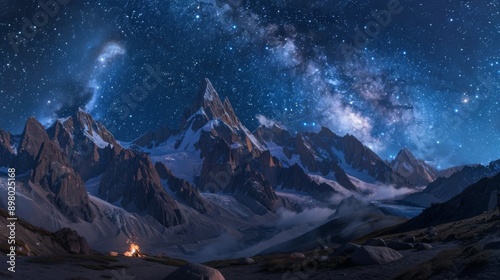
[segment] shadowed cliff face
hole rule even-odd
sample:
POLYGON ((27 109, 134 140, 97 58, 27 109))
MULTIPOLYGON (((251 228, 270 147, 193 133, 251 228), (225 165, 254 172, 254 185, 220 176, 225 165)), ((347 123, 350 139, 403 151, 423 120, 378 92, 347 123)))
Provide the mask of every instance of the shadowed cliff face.
POLYGON ((152 216, 159 222, 167 227, 178 225, 183 223, 184 219, 176 203, 165 191, 161 183, 160 178, 151 161, 147 155, 140 153, 136 153, 130 150, 123 150, 120 154, 112 160, 101 180, 99 188, 99 197, 112 203, 119 203, 125 209, 132 212, 144 212, 152 216))
POLYGON ((5 131, 0 129, 0 167, 8 167, 13 159, 15 155, 15 151, 13 148, 13 142, 12 135, 9 133, 5 131))
POLYGON ((49 192, 48 196, 53 204, 55 204, 60 211, 73 222, 77 222, 79 218, 88 222, 91 222, 94 216, 90 208, 88 195, 80 175, 70 167, 64 154, 60 151, 60 147, 55 143, 51 141, 47 141, 42 143, 40 150, 35 160, 35 166, 31 174, 30 181, 36 185, 42 187, 45 191, 49 192))
POLYGON ((20 143, 18 149, 18 154, 14 161, 14 165, 17 171, 21 173, 28 171, 30 169, 32 169, 35 163, 35 159, 39 152, 42 143, 50 140, 44 128, 36 119, 32 117, 27 120, 23 133, 21 134, 20 143))
POLYGON ((412 219, 400 227, 401 231, 427 227, 449 222, 456 221, 472 217, 493 209, 497 206, 497 194, 500 194, 500 174, 495 175, 497 176, 484 178, 473 184, 467 187, 459 194, 444 203, 433 204, 430 208, 425 209, 420 215, 412 219))

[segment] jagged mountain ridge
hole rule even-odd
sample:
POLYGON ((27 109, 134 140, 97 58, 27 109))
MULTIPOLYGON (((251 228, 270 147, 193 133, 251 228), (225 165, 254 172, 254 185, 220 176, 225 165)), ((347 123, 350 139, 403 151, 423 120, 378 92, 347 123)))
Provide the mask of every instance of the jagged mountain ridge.
MULTIPOLYGON (((134 224, 136 230, 152 227, 159 232, 180 229, 188 232, 195 231, 198 236, 208 228, 209 221, 228 214, 234 220, 243 218, 250 221, 253 215, 268 219, 275 216, 278 209, 301 209, 279 193, 288 192, 310 195, 327 202, 334 194, 343 197, 369 195, 374 188, 382 188, 392 185, 399 187, 412 186, 372 151, 351 135, 341 137, 324 127, 318 133, 306 132, 293 136, 278 124, 271 127, 261 126, 253 134, 240 122, 227 98, 222 102, 209 80, 204 80, 193 105, 181 121, 181 130, 174 130, 164 126, 157 131, 148 132, 129 145, 119 143, 107 129, 88 114, 80 110, 70 117, 58 120, 46 130, 36 119, 29 119, 21 137, 2 132, 1 152, 5 153, 26 170, 35 170, 36 176, 31 176, 25 186, 32 185, 34 192, 45 195, 49 189, 55 198, 65 200, 67 183, 41 174, 52 174, 56 179, 67 173, 71 184, 77 186, 79 197, 75 202, 76 208, 68 207, 54 200, 50 203, 71 222, 79 219, 86 222, 107 219, 108 215, 101 212, 108 204, 95 205, 98 198, 119 207, 128 217, 110 215, 120 234, 133 232, 123 225, 123 221, 134 224), (43 145, 55 151, 53 160, 65 163, 60 169, 51 169, 51 164, 36 159, 43 149, 43 145), (97 198, 89 196, 80 186, 83 181, 97 181, 97 198), (132 222, 134 215, 146 217, 145 225, 132 222), (225 206, 227 201, 245 210, 236 212, 225 206), (218 205, 209 193, 224 197, 224 202, 218 205), (61 185, 63 192, 56 192, 61 185)), ((222 221, 215 225, 214 236, 234 227, 222 221)))
POLYGON ((108 195, 110 191, 119 194, 127 188, 125 181, 132 185, 137 183, 136 178, 123 179, 120 170, 110 171, 111 165, 118 166, 121 155, 127 154, 131 158, 142 157, 150 163, 133 166, 129 173, 145 175, 145 180, 137 184, 146 191, 152 186, 158 192, 158 196, 149 197, 147 202, 156 201, 151 205, 162 204, 167 212, 147 210, 146 201, 139 201, 140 193, 135 193, 132 209, 156 214, 163 225, 177 225, 183 220, 179 213, 172 214, 173 219, 163 218, 176 209, 175 200, 171 199, 169 193, 183 191, 189 195, 181 195, 183 203, 202 212, 207 211, 202 197, 194 192, 221 192, 233 195, 241 202, 254 208, 257 212, 274 211, 287 203, 277 196, 275 190, 295 191, 314 195, 326 199, 335 194, 349 195, 353 193, 368 196, 372 190, 364 185, 379 183, 398 187, 410 187, 419 183, 411 178, 402 176, 393 169, 405 165, 423 172, 418 176, 430 181, 436 176, 435 170, 418 160, 406 149, 399 153, 392 167, 352 135, 339 136, 324 127, 318 132, 305 132, 292 136, 287 130, 276 124, 271 127, 261 126, 252 134, 237 118, 229 99, 222 101, 210 81, 204 79, 191 107, 186 110, 181 122, 179 131, 163 127, 156 131, 147 132, 132 143, 133 151, 124 149, 108 130, 88 114, 80 110, 68 118, 58 120, 46 130, 33 118, 29 119, 19 141, 18 147, 14 151, 11 134, 1 131, 1 151, 23 169, 36 168, 34 161, 42 143, 49 141, 56 143, 66 157, 68 163, 84 181, 103 175, 98 191, 100 196, 113 203, 123 200, 132 203, 132 199, 124 196, 108 195), (189 152, 192 158, 197 158, 192 171, 186 171, 188 179, 178 174, 172 165, 183 165, 178 162, 169 165, 165 160, 169 153, 152 156, 142 155, 142 151, 147 153, 169 141, 173 141, 172 149, 183 155, 189 152), (155 169, 156 163, 162 163, 163 180, 169 181, 166 193, 162 184, 158 182, 160 177, 155 169))
MULTIPOLYGON (((193 168, 199 170, 184 178, 203 191, 224 189, 237 181, 228 180, 241 170, 251 170, 262 175, 274 189, 279 189, 320 194, 324 197, 339 192, 346 194, 352 191, 361 194, 370 194, 370 189, 364 186, 363 181, 406 187, 412 186, 377 155, 353 136, 347 135, 341 138, 325 127, 318 133, 307 132, 294 136, 277 124, 272 127, 261 126, 253 134, 240 122, 227 98, 222 102, 209 80, 205 79, 191 107, 186 109, 180 125, 181 129, 178 135, 173 134, 167 139, 174 139, 175 143, 171 150, 191 151, 191 157, 203 159, 193 168), (328 181, 311 179, 310 173, 327 177, 328 181), (221 185, 216 174, 224 174, 228 182, 221 185), (257 161, 267 150, 270 154, 257 161), (278 143, 271 142, 274 138, 278 143), (296 180, 289 180, 290 176, 296 180)), ((160 127, 159 132, 149 132, 134 141, 132 145, 141 147, 144 151, 154 154, 153 158, 172 168, 175 175, 186 175, 175 171, 175 167, 162 159, 167 158, 151 148, 159 145, 156 138, 147 144, 143 141, 165 129, 160 127)), ((271 191, 267 190, 268 195, 262 202, 268 205, 268 210, 272 208, 274 198, 271 191)), ((254 182, 260 182, 258 178, 254 177, 254 182)))
POLYGON ((99 122, 94 120, 89 114, 79 109, 74 115, 64 119, 58 119, 52 126, 47 129, 48 135, 50 139, 58 143, 61 148, 68 157, 68 159, 73 168, 81 175, 84 181, 102 174, 108 166, 113 158, 119 155, 122 148, 111 133, 99 122))
POLYGON ((408 182, 398 174, 377 155, 353 136, 348 134, 343 137, 337 135, 327 128, 323 127, 318 133, 310 132, 299 133, 295 136, 293 136, 279 125, 275 124, 271 127, 261 126, 255 132, 257 138, 270 150, 273 155, 277 157, 287 166, 298 164, 304 169, 311 173, 317 173, 327 177, 333 177, 335 181, 348 190, 363 192, 361 188, 355 184, 356 180, 352 180, 353 177, 360 178, 365 181, 378 181, 387 184, 393 184, 399 187, 409 187, 408 182))
POLYGON ((428 185, 422 192, 411 194, 404 198, 405 201, 424 207, 428 207, 433 203, 437 203, 444 202, 459 194, 467 187, 483 178, 493 176, 500 173, 500 160, 496 160, 487 165, 470 165, 462 167, 457 171, 456 171, 448 177, 440 177, 428 185))

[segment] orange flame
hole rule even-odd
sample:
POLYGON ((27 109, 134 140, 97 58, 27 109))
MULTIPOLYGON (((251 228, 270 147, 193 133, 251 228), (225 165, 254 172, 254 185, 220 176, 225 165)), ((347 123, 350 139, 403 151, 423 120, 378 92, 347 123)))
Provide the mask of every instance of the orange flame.
POLYGON ((129 257, 140 256, 139 251, 139 246, 137 244, 131 243, 128 251, 125 252, 124 255, 125 256, 129 257))

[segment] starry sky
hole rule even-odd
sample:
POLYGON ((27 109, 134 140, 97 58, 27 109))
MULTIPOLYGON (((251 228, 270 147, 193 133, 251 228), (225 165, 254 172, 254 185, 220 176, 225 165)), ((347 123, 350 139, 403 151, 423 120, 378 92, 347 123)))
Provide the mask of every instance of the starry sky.
POLYGON ((130 141, 147 131, 166 124, 173 128, 178 126, 183 109, 189 106, 202 78, 208 77, 222 97, 229 97, 240 119, 251 130, 264 123, 280 122, 293 132, 316 131, 324 125, 340 135, 353 134, 382 157, 390 160, 405 145, 419 157, 440 168, 467 163, 485 163, 500 158, 500 4, 498 0, 470 1, 362 0, 202 0, 125 0, 91 1, 59 0, 57 6, 54 1, 44 0, 45 6, 39 6, 36 1, 0 1, 0 29, 2 36, 0 48, 0 127, 14 133, 21 133, 26 118, 34 116, 47 126, 81 107, 106 125, 119 140, 130 141))

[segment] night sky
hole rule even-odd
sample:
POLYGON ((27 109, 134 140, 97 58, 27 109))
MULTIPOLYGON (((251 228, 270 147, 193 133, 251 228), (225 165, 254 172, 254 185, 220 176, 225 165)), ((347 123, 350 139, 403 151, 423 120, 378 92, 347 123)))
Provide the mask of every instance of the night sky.
POLYGON ((455 0, 431 1, 357 0, 215 0, 194 1, 138 0, 92 1, 60 0, 59 11, 50 3, 48 13, 34 1, 0 1, 0 29, 2 36, 0 48, 0 127, 15 133, 21 133, 26 118, 34 116, 46 125, 71 114, 80 107, 105 124, 119 140, 130 141, 148 130, 166 124, 173 128, 178 126, 183 109, 191 104, 201 79, 208 77, 222 97, 228 96, 242 122, 252 131, 261 123, 278 121, 294 132, 309 130, 316 131, 326 125, 339 135, 353 134, 384 158, 390 159, 405 145, 418 156, 441 168, 466 163, 485 163, 500 158, 500 4, 498 0, 459 1, 455 0), (35 29, 29 27, 34 21, 40 26, 35 29), (392 9, 390 16, 384 10, 392 9))

